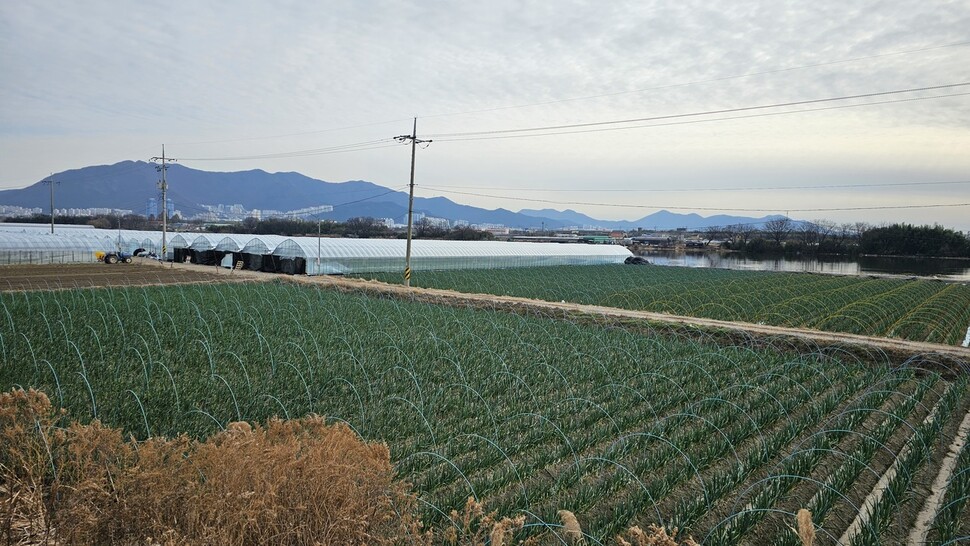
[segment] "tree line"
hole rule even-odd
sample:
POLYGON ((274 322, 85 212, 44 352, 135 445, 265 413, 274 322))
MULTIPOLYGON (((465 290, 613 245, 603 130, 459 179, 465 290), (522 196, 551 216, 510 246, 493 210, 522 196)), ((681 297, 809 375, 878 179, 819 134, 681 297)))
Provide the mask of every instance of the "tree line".
POLYGON ((722 248, 758 253, 815 254, 861 254, 909 256, 970 257, 970 239, 966 234, 939 226, 917 226, 909 224, 894 224, 886 226, 874 226, 863 222, 847 223, 837 223, 823 220, 809 221, 795 221, 788 218, 778 218, 766 222, 760 227, 748 224, 739 224, 728 226, 712 226, 704 230, 702 234, 708 245, 720 241, 722 248))

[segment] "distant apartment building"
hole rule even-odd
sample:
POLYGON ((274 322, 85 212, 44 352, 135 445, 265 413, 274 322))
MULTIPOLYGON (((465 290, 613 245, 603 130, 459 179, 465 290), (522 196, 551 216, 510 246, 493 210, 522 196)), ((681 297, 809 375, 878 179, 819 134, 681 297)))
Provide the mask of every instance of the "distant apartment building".
POLYGON ((44 214, 44 210, 38 207, 32 208, 27 208, 18 206, 4 205, 0 205, 0 217, 24 217, 36 214, 44 214))

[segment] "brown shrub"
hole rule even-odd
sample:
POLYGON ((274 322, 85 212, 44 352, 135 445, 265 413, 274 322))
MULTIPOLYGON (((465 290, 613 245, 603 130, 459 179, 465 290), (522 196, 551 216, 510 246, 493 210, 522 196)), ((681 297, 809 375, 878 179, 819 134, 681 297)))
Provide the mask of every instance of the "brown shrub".
POLYGON ((365 444, 345 425, 329 425, 318 415, 290 421, 272 420, 264 427, 239 423, 201 443, 183 436, 172 439, 154 438, 144 442, 126 441, 119 431, 99 424, 56 426, 65 416, 55 413, 43 392, 19 390, 0 394, 0 533, 8 544, 375 544, 427 542, 414 515, 414 500, 403 484, 395 483, 387 449, 383 444, 365 444))

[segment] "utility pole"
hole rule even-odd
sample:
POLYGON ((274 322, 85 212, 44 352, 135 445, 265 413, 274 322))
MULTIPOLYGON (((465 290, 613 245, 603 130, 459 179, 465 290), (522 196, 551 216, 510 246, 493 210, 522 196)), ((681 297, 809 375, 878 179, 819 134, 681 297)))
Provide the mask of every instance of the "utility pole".
POLYGON ((401 135, 394 138, 400 142, 411 141, 411 162, 409 192, 409 201, 407 230, 406 261, 404 275, 404 283, 406 287, 410 286, 411 269, 410 264, 412 241, 414 186, 415 160, 415 152, 417 143, 426 143, 430 144, 433 140, 419 140, 416 136, 416 122, 417 118, 415 116, 412 135, 401 135))
POLYGON ((163 143, 161 157, 151 157, 152 162, 160 162, 155 169, 161 173, 161 180, 158 185, 161 191, 162 211, 162 247, 161 260, 164 261, 167 256, 167 192, 168 186, 166 181, 167 161, 177 161, 174 159, 165 157, 165 149, 163 143))
MULTIPOLYGON (((50 177, 44 183, 50 185, 50 199, 51 221, 51 234, 54 234, 54 189, 55 181, 53 179, 53 172, 50 177)), ((56 182, 58 184, 61 182, 56 182)))

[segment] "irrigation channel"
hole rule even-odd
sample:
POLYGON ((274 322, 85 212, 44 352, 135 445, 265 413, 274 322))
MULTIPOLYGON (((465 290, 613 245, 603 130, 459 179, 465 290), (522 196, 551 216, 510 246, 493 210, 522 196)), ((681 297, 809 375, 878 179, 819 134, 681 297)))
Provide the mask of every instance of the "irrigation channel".
POLYGON ((41 385, 75 415, 100 418, 142 437, 181 431, 202 435, 236 420, 317 412, 346 423, 365 438, 386 440, 399 474, 419 491, 429 522, 449 526, 449 511, 473 495, 505 515, 527 515, 527 533, 545 532, 551 544, 567 544, 556 510, 572 510, 583 523, 587 544, 608 544, 629 525, 653 522, 688 529, 702 544, 801 544, 791 528, 798 508, 811 509, 819 544, 956 544, 970 536, 967 499, 970 494, 970 350, 946 345, 683 317, 600 306, 418 288, 341 277, 289 277, 184 264, 137 266, 161 283, 156 267, 192 270, 220 279, 275 281, 3 293, 2 352, 13 367, 0 368, 0 385, 41 385))

